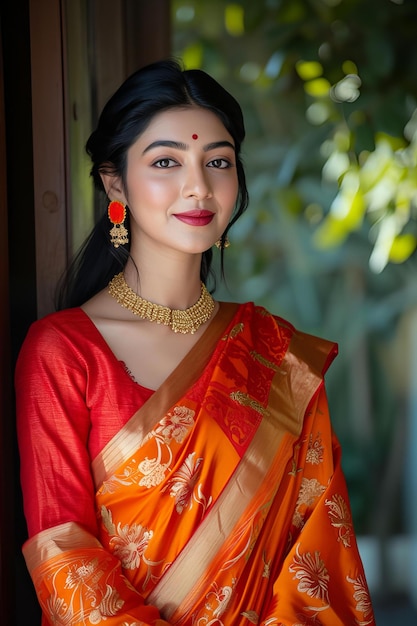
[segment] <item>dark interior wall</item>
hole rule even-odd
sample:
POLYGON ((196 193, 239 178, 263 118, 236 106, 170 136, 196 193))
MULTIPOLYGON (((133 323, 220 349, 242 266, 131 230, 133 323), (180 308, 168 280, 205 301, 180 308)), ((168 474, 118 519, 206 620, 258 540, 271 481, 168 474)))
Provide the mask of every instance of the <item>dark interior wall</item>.
MULTIPOLYGON (((3 65, 6 169, 7 175, 7 204, 9 264, 10 340, 10 360, 11 370, 7 381, 11 387, 15 360, 20 346, 30 324, 36 316, 36 282, 33 195, 32 127, 30 61, 29 12, 29 0, 19 0, 18 2, 2 3, 0 10, 3 65)), ((2 453, 2 475, 6 477, 6 485, 2 485, 2 496, 7 498, 7 526, 2 525, 2 599, 0 607, 0 623, 5 625, 39 624, 37 603, 21 552, 21 545, 26 537, 26 528, 22 511, 18 476, 19 470, 14 424, 13 396, 10 390, 10 410, 2 414, 3 430, 2 453)))
POLYGON ((7 172, 9 236, 10 291, 13 355, 19 347, 29 325, 36 316, 36 279, 33 198, 32 120, 31 97, 30 49, 28 0, 19 0, 19 2, 4 3, 1 13, 2 17, 6 130, 7 172))

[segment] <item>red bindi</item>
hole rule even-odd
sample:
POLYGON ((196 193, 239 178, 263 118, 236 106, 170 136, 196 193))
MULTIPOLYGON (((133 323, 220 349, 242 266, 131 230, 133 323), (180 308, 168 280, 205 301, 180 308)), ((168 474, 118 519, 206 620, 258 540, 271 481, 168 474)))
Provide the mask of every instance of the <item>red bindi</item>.
POLYGON ((194 133, 192 136, 193 141, 194 140, 197 140, 198 139, 198 135, 194 133))

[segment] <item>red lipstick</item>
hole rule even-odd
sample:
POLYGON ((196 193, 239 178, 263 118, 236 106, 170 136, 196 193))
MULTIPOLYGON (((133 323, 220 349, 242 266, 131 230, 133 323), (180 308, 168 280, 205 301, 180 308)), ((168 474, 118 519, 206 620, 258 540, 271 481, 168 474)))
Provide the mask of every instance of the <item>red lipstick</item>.
POLYGON ((187 224, 194 226, 204 226, 210 223, 214 217, 214 213, 210 211, 206 210, 192 210, 181 213, 175 214, 174 215, 177 219, 187 224))

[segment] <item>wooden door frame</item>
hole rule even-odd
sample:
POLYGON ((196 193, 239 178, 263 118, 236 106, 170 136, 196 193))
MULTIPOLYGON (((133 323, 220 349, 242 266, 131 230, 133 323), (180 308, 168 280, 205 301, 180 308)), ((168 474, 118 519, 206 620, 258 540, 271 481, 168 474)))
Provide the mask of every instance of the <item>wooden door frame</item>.
POLYGON ((67 216, 68 205, 66 192, 68 172, 66 164, 65 81, 63 70, 65 57, 64 48, 62 5, 61 0, 31 0, 29 5, 30 11, 31 57, 33 150, 34 194, 37 310, 39 318, 54 310, 54 292, 58 281, 67 263, 68 255, 67 216))
MULTIPOLYGON (((69 116, 74 111, 74 103, 67 103, 67 43, 65 23, 65 0, 29 0, 30 15, 34 184, 36 256, 36 285, 38 318, 54 310, 54 294, 55 288, 71 254, 71 231, 69 170, 68 137, 69 116)), ((171 42, 170 33, 170 0, 155 0, 151 3, 134 0, 77 0, 88 6, 93 23, 93 51, 89 56, 96 59, 93 70, 94 89, 97 95, 96 104, 99 111, 114 90, 128 75, 139 67, 158 59, 169 55, 171 42)), ((97 115, 97 111, 93 111, 93 121, 97 115)))

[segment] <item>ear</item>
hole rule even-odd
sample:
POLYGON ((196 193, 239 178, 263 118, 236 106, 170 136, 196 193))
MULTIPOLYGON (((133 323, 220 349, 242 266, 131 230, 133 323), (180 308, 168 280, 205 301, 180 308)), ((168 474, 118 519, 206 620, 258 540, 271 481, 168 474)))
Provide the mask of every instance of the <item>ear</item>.
POLYGON ((126 205, 127 201, 124 191, 121 179, 120 177, 105 173, 100 173, 100 174, 106 194, 109 200, 116 200, 121 202, 126 205))

